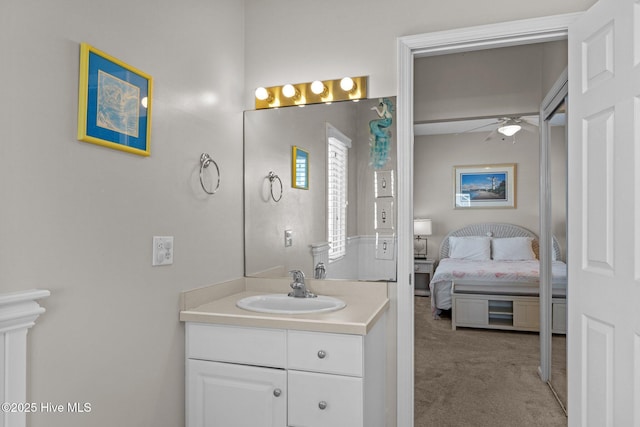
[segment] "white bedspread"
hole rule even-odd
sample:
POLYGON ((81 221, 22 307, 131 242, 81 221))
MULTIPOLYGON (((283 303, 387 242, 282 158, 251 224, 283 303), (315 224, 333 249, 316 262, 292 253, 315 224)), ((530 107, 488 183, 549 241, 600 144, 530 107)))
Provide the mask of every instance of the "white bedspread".
MULTIPOLYGON (((529 294, 538 294, 539 288, 539 260, 521 261, 476 261, 445 258, 440 261, 430 284, 431 302, 434 316, 438 316, 438 310, 449 310, 451 306, 451 288, 452 282, 458 287, 458 283, 464 284, 465 290, 490 293, 529 294)), ((552 282, 554 295, 566 293, 566 264, 555 260, 552 264, 552 282)))

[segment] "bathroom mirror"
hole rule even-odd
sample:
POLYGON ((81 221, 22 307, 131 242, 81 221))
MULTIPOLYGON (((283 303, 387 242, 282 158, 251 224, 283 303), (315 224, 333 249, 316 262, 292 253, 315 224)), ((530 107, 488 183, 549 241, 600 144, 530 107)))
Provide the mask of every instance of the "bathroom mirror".
POLYGON ((244 154, 245 275, 250 276, 285 276, 289 270, 300 269, 309 277, 314 277, 315 266, 321 261, 324 265, 327 279, 396 281, 395 223, 376 228, 376 207, 397 205, 392 191, 376 192, 376 175, 394 177, 397 171, 395 128, 395 97, 376 99, 248 111, 244 112, 244 154), (304 153, 306 190, 300 190, 294 181, 299 153, 304 153))

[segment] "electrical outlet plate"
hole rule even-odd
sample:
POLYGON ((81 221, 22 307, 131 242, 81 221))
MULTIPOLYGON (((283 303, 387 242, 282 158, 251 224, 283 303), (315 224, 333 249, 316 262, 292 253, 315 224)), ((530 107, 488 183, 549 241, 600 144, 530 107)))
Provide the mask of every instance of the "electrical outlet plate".
POLYGON ((285 230, 284 237, 284 245, 285 247, 289 247, 292 246, 292 238, 293 240, 292 232, 293 234, 292 230, 285 230))
POLYGON ((174 248, 173 243, 174 239, 173 236, 153 236, 153 247, 152 266, 156 266, 167 265, 173 264, 173 254, 174 248))

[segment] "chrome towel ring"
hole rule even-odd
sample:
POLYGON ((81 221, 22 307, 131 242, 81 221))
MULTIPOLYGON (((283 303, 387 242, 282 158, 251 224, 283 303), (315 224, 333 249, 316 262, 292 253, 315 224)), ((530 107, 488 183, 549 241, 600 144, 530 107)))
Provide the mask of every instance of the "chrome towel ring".
POLYGON ((212 195, 216 193, 219 188, 220 184, 220 171, 218 166, 216 162, 206 153, 202 153, 200 159, 200 182, 203 189, 206 193, 212 195), (205 186, 203 178, 203 172, 212 162, 215 167, 217 174, 217 183, 215 188, 213 191, 209 191, 205 186))
POLYGON ((283 187, 282 182, 278 175, 276 175, 273 171, 269 171, 268 178, 270 182, 270 187, 271 197, 275 202, 279 202, 281 200, 283 193, 283 187), (276 178, 280 185, 280 193, 278 198, 276 199, 274 195, 273 186, 273 184, 276 178))

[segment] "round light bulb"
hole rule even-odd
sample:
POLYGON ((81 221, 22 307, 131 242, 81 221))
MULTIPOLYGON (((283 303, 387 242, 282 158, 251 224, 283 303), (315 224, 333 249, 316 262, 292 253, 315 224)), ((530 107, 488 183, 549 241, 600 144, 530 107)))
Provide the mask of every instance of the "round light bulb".
POLYGON ((255 90, 255 97, 259 100, 263 101, 269 98, 269 93, 266 88, 262 87, 260 87, 255 90))
POLYGON ((321 81, 317 80, 311 83, 311 90, 314 94, 319 95, 326 91, 326 87, 321 81))
POLYGON ((282 93, 285 97, 290 98, 296 95, 296 90, 294 86, 290 84, 286 84, 288 85, 284 85, 282 89, 282 93))
POLYGON ((340 81, 340 85, 341 89, 347 92, 351 91, 354 89, 355 85, 354 81, 349 77, 345 77, 340 81))

